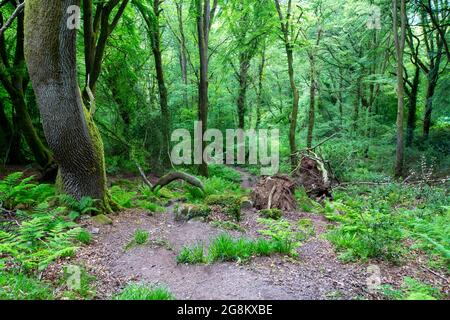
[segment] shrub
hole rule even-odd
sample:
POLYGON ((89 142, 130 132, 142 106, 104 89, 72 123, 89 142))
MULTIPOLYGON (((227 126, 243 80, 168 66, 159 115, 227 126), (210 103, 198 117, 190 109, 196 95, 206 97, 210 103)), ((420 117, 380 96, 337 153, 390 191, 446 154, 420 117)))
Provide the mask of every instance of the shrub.
POLYGON ((259 215, 264 218, 269 219, 277 220, 281 218, 283 213, 282 210, 274 208, 270 209, 264 209, 259 211, 259 215))
POLYGON ((387 299, 396 300, 431 300, 442 299, 442 295, 439 289, 433 287, 425 283, 420 282, 413 278, 409 277, 404 277, 403 283, 399 289, 395 289, 389 285, 384 285, 382 289, 383 294, 387 299))
POLYGON ((76 239, 76 240, 84 244, 90 244, 92 240, 92 235, 87 231, 83 229, 77 234, 76 239))
POLYGON ((176 260, 178 264, 183 264, 181 263, 190 264, 205 263, 204 248, 202 244, 197 244, 195 245, 191 247, 183 247, 181 251, 177 256, 176 260))
POLYGON ((149 236, 149 235, 148 231, 142 230, 136 230, 134 234, 134 242, 139 245, 142 245, 147 243, 149 236))
POLYGON ((163 287, 158 287, 148 286, 144 284, 132 283, 126 286, 121 292, 114 297, 115 300, 175 300, 174 296, 169 292, 169 290, 163 287))

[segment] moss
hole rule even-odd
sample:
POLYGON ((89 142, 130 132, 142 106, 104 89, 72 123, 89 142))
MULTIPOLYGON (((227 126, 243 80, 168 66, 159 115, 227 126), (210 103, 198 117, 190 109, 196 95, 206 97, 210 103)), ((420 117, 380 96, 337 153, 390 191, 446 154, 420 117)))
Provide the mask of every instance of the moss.
POLYGON ((280 219, 282 216, 282 212, 281 210, 276 208, 271 208, 273 209, 264 209, 259 211, 259 215, 265 218, 276 220, 280 219))
POLYGON ((179 220, 188 220, 199 217, 204 218, 208 217, 211 213, 211 209, 207 206, 202 204, 184 204, 177 212, 177 217, 175 217, 179 220))
POLYGON ((112 220, 105 215, 104 214, 100 214, 98 215, 93 217, 92 219, 94 223, 101 225, 110 225, 114 222, 112 220))

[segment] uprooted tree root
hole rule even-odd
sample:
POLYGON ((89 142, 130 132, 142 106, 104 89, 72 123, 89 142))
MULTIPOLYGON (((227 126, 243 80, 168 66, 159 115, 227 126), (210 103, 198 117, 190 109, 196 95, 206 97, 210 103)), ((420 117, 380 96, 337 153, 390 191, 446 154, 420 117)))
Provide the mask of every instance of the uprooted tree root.
POLYGON ((293 179, 298 187, 303 186, 309 197, 321 200, 327 197, 332 198, 331 193, 331 182, 328 170, 326 170, 324 161, 313 152, 309 151, 310 152, 301 153, 299 159, 299 165, 292 173, 293 179))
POLYGON ((266 209, 277 208, 284 211, 293 211, 296 207, 296 200, 294 195, 295 189, 295 182, 290 179, 287 175, 278 175, 270 177, 262 177, 259 181, 252 192, 251 197, 255 208, 259 210, 266 209))

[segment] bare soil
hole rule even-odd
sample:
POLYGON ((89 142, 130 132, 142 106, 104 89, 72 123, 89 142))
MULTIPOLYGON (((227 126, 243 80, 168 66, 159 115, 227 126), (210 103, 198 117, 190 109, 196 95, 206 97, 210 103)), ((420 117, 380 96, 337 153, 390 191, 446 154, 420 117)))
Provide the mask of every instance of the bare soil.
MULTIPOLYGON (((301 218, 312 219, 315 231, 315 235, 308 239, 298 250, 299 256, 295 259, 278 255, 264 258, 255 258, 246 263, 217 263, 206 265, 177 265, 176 258, 182 247, 200 242, 207 244, 212 238, 225 231, 212 226, 210 223, 197 220, 185 222, 175 221, 174 207, 168 207, 167 212, 150 215, 143 210, 128 210, 112 216, 113 225, 99 226, 92 225, 90 219, 84 222, 86 228, 94 234, 94 244, 81 248, 77 255, 77 263, 84 265, 97 279, 96 283, 97 297, 101 299, 108 299, 130 281, 166 286, 179 299, 380 299, 381 295, 368 292, 366 283, 369 275, 367 267, 371 264, 343 263, 338 260, 331 244, 322 236, 330 223, 322 215, 300 212, 290 212, 285 214, 285 218, 293 222, 301 218), (124 249, 132 241, 134 232, 138 229, 147 230, 151 236, 148 244, 124 249)), ((445 281, 419 267, 415 262, 399 267, 384 263, 371 262, 381 268, 381 283, 399 286, 404 276, 409 275, 433 283, 445 285, 445 281)), ((254 209, 245 212, 241 225, 246 232, 228 231, 234 236, 255 237, 260 226, 257 221, 258 215, 254 209)), ((256 182, 243 172, 243 186, 249 188, 256 182)))

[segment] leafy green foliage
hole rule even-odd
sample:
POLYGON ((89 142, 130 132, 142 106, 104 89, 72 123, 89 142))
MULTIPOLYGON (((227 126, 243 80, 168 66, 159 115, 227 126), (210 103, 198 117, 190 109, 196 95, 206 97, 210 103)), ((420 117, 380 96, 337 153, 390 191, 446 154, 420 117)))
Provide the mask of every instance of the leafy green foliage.
POLYGON ((47 284, 32 277, 19 273, 8 272, 0 271, 0 300, 53 300, 53 291, 51 287, 47 284))
POLYGON ((23 207, 30 208, 40 203, 55 194, 55 191, 53 186, 46 184, 37 184, 33 183, 35 177, 31 176, 23 179, 23 172, 16 172, 9 175, 4 179, 0 181, 0 206, 10 210, 16 208, 19 204, 23 207))
POLYGON ((51 262, 61 257, 68 257, 73 255, 77 247, 74 243, 80 232, 80 228, 76 227, 76 224, 67 221, 60 217, 61 209, 52 209, 49 213, 35 213, 31 219, 23 222, 14 233, 10 232, 0 231, 0 266, 8 262, 17 265, 20 269, 29 270, 42 270, 51 262))
POLYGON ((76 236, 76 240, 82 243, 82 244, 86 244, 86 245, 91 243, 92 239, 92 235, 87 231, 83 229, 82 228, 76 236))
POLYGON ((159 212, 164 212, 165 210, 160 204, 166 203, 166 201, 162 200, 172 196, 172 193, 168 190, 164 188, 154 192, 147 186, 139 188, 140 192, 132 191, 128 191, 117 185, 114 185, 110 190, 111 196, 114 201, 120 206, 124 208, 132 208, 136 207, 141 208, 147 210, 152 213, 159 212))
POLYGON ((90 197, 82 197, 79 201, 71 196, 64 194, 58 195, 58 197, 62 204, 67 207, 69 211, 68 215, 71 220, 77 220, 81 215, 88 214, 92 214, 100 212, 97 206, 98 201, 93 199, 90 197))
POLYGON ((276 251, 281 253, 290 255, 295 256, 299 255, 296 250, 301 244, 300 240, 304 239, 301 233, 294 228, 287 219, 281 219, 277 220, 261 218, 257 221, 265 226, 265 228, 258 231, 261 234, 270 237, 274 246, 276 251))
POLYGON ((148 243, 149 239, 149 232, 145 230, 138 229, 134 232, 133 236, 133 240, 125 246, 125 250, 131 249, 133 247, 139 245, 144 245, 148 243))
POLYGON ((430 285, 421 282, 413 278, 409 277, 404 277, 402 286, 398 289, 394 289, 391 285, 383 285, 383 293, 386 298, 392 300, 433 300, 442 299, 442 295, 439 289, 435 288, 430 285))
MULTIPOLYGON (((205 254, 205 249, 203 244, 197 244, 192 247, 183 247, 177 258, 177 263, 186 263, 190 264, 203 263, 210 263, 228 261, 235 261, 240 262, 249 260, 253 257, 262 256, 268 256, 272 254, 277 253, 293 256, 297 256, 295 250, 298 246, 299 242, 293 239, 297 236, 291 231, 289 227, 283 226, 282 228, 269 225, 270 230, 264 230, 260 232, 269 237, 269 239, 261 238, 253 239, 242 237, 235 240, 229 233, 224 233, 212 239, 208 247, 207 254, 205 254)), ((271 218, 266 221, 270 221, 274 222, 271 218)), ((276 221, 278 226, 280 221, 276 221)))
POLYGON ((264 218, 269 219, 277 220, 281 218, 282 216, 282 211, 279 209, 273 208, 271 209, 264 209, 259 211, 259 215, 264 218))
MULTIPOLYGON (((79 300, 87 300, 95 298, 96 294, 96 291, 93 284, 95 277, 89 274, 84 267, 77 266, 79 269, 79 277, 77 285, 72 288, 67 288, 62 294, 62 299, 79 300)), ((65 266, 63 275, 59 282, 62 287, 69 282, 69 278, 73 275, 69 270, 68 266, 65 266)))
POLYGON ((146 284, 131 283, 126 286, 120 293, 115 296, 115 300, 174 300, 175 298, 169 291, 169 290, 163 287, 155 287, 144 285, 146 284))
POLYGON ((198 244, 191 247, 184 246, 181 250, 179 254, 177 255, 176 260, 178 264, 193 264, 204 263, 206 259, 205 260, 204 252, 204 248, 202 244, 198 244))
POLYGON ((325 205, 325 215, 331 220, 340 222, 339 226, 328 233, 327 237, 342 253, 341 257, 345 260, 376 258, 383 258, 397 263, 404 252, 404 239, 408 237, 415 241, 411 248, 419 248, 429 253, 433 264, 440 266, 448 265, 449 249, 448 227, 450 218, 446 205, 449 197, 444 190, 438 188, 406 186, 390 184, 368 189, 350 189, 345 192, 339 192, 335 193, 336 201, 325 205))

